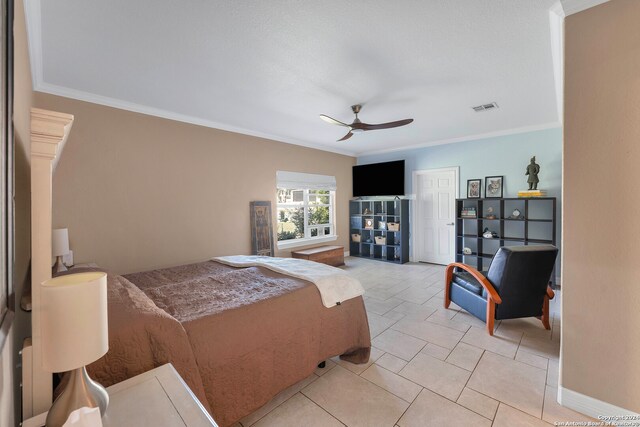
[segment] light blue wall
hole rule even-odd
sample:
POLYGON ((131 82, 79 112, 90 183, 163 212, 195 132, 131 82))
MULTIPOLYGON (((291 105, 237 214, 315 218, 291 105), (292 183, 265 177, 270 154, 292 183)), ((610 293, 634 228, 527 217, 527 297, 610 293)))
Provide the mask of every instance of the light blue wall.
MULTIPOLYGON (((412 185, 413 171, 458 166, 460 171, 460 197, 465 199, 467 179, 482 179, 482 196, 486 195, 484 189, 486 176, 504 176, 504 197, 516 197, 519 190, 528 189, 527 178, 524 173, 532 155, 536 155, 536 161, 541 167, 539 189, 548 190, 548 197, 557 197, 557 241, 560 248, 561 236, 560 224, 562 200, 561 188, 562 182, 562 128, 555 128, 524 133, 461 142, 443 145, 358 157, 357 164, 366 164, 405 159, 405 192, 408 197, 413 193, 412 185)), ((559 275, 559 260, 555 274, 559 275)))
POLYGON ((562 155, 562 128, 544 130, 456 143, 381 154, 358 157, 357 164, 365 164, 405 159, 405 194, 412 194, 412 171, 458 166, 460 167, 460 197, 466 197, 466 185, 468 179, 482 179, 484 197, 485 176, 504 175, 504 197, 517 197, 518 190, 528 189, 527 178, 524 173, 531 156, 536 155, 536 161, 541 167, 539 188, 548 190, 548 195, 561 199, 562 155))

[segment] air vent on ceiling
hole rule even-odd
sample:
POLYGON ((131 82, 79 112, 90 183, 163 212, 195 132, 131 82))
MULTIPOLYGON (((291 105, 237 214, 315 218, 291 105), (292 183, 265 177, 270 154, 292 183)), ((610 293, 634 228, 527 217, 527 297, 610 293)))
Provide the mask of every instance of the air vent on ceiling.
POLYGON ((476 106, 472 107, 472 109, 476 112, 480 112, 493 110, 499 108, 496 102, 493 102, 493 103, 476 106))

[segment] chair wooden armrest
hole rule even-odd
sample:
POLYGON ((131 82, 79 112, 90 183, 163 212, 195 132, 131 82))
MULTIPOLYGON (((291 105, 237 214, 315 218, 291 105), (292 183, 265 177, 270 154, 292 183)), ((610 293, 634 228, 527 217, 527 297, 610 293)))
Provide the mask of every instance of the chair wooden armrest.
POLYGON ((468 265, 456 262, 448 265, 445 271, 445 290, 444 307, 448 308, 450 304, 450 294, 451 284, 453 277, 453 271, 456 267, 464 270, 471 274, 482 286, 486 291, 488 296, 487 300, 486 315, 486 325, 488 334, 493 335, 495 316, 495 304, 499 304, 503 301, 493 286, 486 277, 481 274, 478 270, 468 265))
POLYGON ((447 266, 445 274, 446 276, 446 289, 445 293, 448 295, 449 294, 448 289, 453 277, 453 270, 457 267, 462 269, 470 273, 483 287, 486 291, 489 298, 495 302, 496 304, 500 304, 502 302, 501 298, 493 286, 484 275, 483 275, 476 269, 468 265, 461 263, 452 263, 447 266))
POLYGON ((549 301, 555 297, 555 293, 548 284, 544 298, 542 310, 542 315, 540 318, 546 330, 550 330, 551 328, 549 312, 549 301))

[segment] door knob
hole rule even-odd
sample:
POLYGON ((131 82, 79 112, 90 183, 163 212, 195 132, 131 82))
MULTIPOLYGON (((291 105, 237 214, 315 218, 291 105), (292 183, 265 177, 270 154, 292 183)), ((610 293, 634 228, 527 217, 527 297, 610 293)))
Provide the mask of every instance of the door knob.
POLYGON ((452 223, 449 223, 445 225, 451 226, 454 226, 456 224, 452 223))

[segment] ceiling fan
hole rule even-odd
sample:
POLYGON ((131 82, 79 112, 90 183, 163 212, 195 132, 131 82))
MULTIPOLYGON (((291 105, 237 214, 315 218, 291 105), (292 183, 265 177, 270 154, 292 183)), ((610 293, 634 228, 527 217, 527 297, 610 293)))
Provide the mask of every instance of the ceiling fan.
POLYGON ((379 124, 369 124, 361 122, 358 116, 362 106, 358 104, 351 106, 352 110, 356 117, 352 123, 348 124, 341 122, 326 115, 322 114, 319 117, 329 123, 350 128, 349 131, 344 137, 336 141, 343 141, 349 139, 354 133, 366 131, 393 128, 403 126, 413 122, 413 119, 407 119, 379 124))

